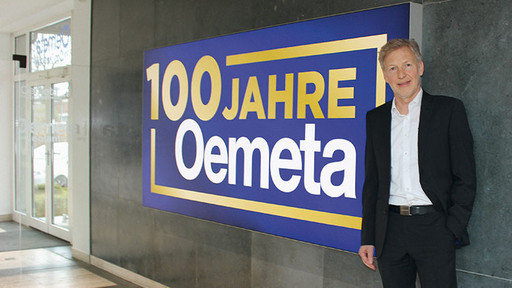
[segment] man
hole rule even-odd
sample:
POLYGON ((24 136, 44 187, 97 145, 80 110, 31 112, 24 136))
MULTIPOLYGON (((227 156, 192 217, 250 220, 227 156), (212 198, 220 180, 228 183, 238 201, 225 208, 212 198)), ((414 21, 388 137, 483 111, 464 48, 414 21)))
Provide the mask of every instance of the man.
POLYGON ((394 39, 383 46, 379 53, 379 61, 386 81, 394 92, 394 100, 367 112, 367 131, 365 179, 363 190, 362 244, 358 252, 364 264, 372 269, 376 269, 373 257, 375 253, 384 288, 414 288, 417 274, 422 288, 457 287, 455 267, 455 244, 468 245, 469 241, 466 229, 471 214, 476 188, 475 166, 473 152, 473 142, 464 107, 461 101, 454 98, 430 95, 422 90, 421 83, 424 67, 418 45, 414 40, 394 39))

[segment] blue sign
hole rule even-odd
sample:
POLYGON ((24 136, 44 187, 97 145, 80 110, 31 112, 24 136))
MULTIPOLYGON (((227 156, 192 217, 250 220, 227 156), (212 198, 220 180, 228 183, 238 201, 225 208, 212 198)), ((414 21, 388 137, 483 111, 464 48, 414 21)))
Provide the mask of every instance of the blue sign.
POLYGON ((143 201, 145 206, 349 251, 357 251, 359 247, 362 210, 361 193, 364 175, 365 117, 367 111, 387 101, 392 94, 387 90, 377 58, 377 50, 390 38, 409 38, 409 22, 410 4, 396 6, 302 22, 150 50, 144 53, 143 120, 143 201))

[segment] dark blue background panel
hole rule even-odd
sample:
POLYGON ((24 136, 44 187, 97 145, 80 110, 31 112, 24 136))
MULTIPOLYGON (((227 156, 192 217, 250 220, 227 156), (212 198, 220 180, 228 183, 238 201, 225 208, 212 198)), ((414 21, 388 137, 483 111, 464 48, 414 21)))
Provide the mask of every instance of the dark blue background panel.
POLYGON ((391 99, 377 60, 377 50, 390 39, 409 37, 409 4, 407 4, 290 24, 150 50, 144 52, 143 94, 143 201, 145 206, 349 251, 357 251, 360 243, 361 195, 364 174, 365 112, 391 99))

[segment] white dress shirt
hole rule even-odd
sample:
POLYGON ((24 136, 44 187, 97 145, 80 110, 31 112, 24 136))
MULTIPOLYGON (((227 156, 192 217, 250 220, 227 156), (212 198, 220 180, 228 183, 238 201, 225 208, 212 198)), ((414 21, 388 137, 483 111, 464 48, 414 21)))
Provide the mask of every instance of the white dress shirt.
POLYGON ((419 92, 409 104, 409 112, 406 116, 399 113, 393 98, 391 113, 392 118, 391 125, 391 179, 389 205, 405 205, 409 206, 422 205, 432 205, 431 201, 426 195, 421 186, 419 179, 418 152, 418 133, 421 105, 421 100, 423 95, 423 91, 421 88, 419 92))

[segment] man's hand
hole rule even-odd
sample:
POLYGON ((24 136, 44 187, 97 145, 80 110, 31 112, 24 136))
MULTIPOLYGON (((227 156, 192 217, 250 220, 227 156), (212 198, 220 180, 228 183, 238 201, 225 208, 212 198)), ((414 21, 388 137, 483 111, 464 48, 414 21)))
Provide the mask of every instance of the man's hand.
POLYGON ((365 265, 369 268, 375 271, 376 269, 373 256, 375 247, 372 245, 362 245, 359 250, 359 253, 358 253, 362 260, 365 265))

